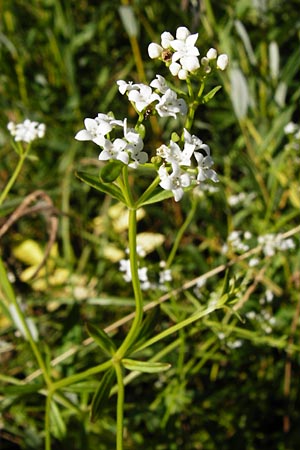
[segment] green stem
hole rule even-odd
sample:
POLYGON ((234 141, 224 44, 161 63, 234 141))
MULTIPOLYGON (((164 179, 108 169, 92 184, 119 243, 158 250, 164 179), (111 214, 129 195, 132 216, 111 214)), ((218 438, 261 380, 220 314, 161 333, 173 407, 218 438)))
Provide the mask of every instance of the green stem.
POLYGON ((137 207, 140 207, 143 203, 145 201, 149 198, 151 194, 158 185, 160 181, 160 177, 156 177, 153 181, 143 193, 138 200, 137 205, 137 207))
POLYGON ((129 248, 130 264, 132 280, 132 284, 134 293, 135 301, 135 314, 133 322, 131 327, 125 339, 117 351, 115 355, 115 359, 122 359, 131 345, 132 345, 139 331, 143 316, 143 300, 138 273, 138 263, 136 247, 136 225, 137 221, 136 216, 136 209, 129 209, 129 248))
POLYGON ((142 350, 151 346, 155 343, 160 341, 165 338, 186 327, 199 320, 199 319, 208 315, 215 311, 224 307, 224 301, 220 298, 221 301, 204 309, 201 309, 186 319, 170 327, 162 332, 151 338, 134 351, 139 352, 142 350))
POLYGON ((180 228, 178 232, 172 248, 166 263, 166 268, 170 267, 173 261, 181 240, 186 230, 190 224, 194 216, 196 210, 197 202, 196 198, 194 196, 192 199, 192 206, 184 222, 180 228))
POLYGON ((117 423, 116 446, 116 450, 123 450, 123 432, 124 424, 123 426, 124 410, 124 386, 122 368, 120 363, 116 363, 115 365, 115 369, 117 378, 117 390, 118 394, 117 401, 117 423))
POLYGON ((50 393, 49 392, 46 399, 45 418, 45 450, 51 450, 51 430, 50 417, 51 403, 52 397, 50 393))
POLYGON ((81 381, 92 375, 102 372, 106 370, 112 365, 112 361, 108 359, 108 361, 77 374, 69 376, 59 381, 52 383, 52 391, 55 391, 81 381))
POLYGON ((25 160, 28 155, 30 149, 30 145, 28 145, 27 149, 23 152, 25 153, 20 153, 19 160, 15 169, 7 184, 3 190, 0 196, 0 206, 2 205, 7 196, 15 182, 21 170, 25 160))

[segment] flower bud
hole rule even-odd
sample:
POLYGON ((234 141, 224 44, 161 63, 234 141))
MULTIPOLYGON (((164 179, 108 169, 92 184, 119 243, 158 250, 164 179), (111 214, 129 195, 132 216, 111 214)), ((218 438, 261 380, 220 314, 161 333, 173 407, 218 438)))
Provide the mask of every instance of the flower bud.
POLYGON ((228 58, 227 54, 222 54, 218 56, 217 61, 217 68, 223 71, 227 68, 228 64, 228 58))
POLYGON ((206 56, 209 60, 213 60, 217 58, 217 50, 213 48, 210 48, 207 53, 206 56))
POLYGON ((155 43, 150 43, 148 47, 148 53, 150 58, 153 59, 158 58, 161 56, 163 49, 161 46, 155 43))

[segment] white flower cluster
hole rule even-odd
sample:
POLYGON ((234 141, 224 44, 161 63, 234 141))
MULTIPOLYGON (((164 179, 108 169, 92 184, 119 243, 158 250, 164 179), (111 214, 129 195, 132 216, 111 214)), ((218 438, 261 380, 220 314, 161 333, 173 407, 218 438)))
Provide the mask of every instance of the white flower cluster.
POLYGON ((266 257, 267 256, 272 256, 275 254, 276 250, 283 251, 289 250, 295 248, 295 244, 293 240, 290 238, 284 239, 281 234, 274 234, 271 233, 260 236, 259 235, 258 242, 261 246, 262 244, 262 250, 266 257))
MULTIPOLYGON (((80 130, 74 138, 80 141, 92 141, 102 148, 98 158, 102 161, 118 160, 134 169, 140 165, 148 162, 151 155, 144 151, 144 129, 140 126, 143 119, 156 113, 161 118, 170 117, 175 119, 180 115, 188 115, 188 106, 185 98, 178 98, 178 91, 171 88, 164 77, 158 74, 148 85, 131 81, 117 80, 118 90, 122 95, 126 94, 139 116, 137 128, 128 128, 127 119, 117 120, 111 115, 99 113, 96 118, 88 118, 84 120, 85 129, 80 130)), ((217 182, 219 177, 212 168, 213 162, 208 145, 204 144, 199 138, 184 129, 181 138, 177 136, 177 141, 171 140, 169 145, 162 145, 156 150, 156 154, 153 160, 153 168, 158 171, 160 185, 163 189, 172 191, 176 202, 183 197, 184 189, 199 184, 208 179, 217 182)), ((195 45, 198 34, 191 34, 187 28, 179 27, 176 32, 176 39, 168 32, 164 32, 161 37, 161 46, 153 43, 149 45, 149 53, 151 57, 160 57, 168 63, 172 74, 186 80, 188 74, 200 69, 199 52, 195 45)), ((218 55, 216 49, 210 49, 202 62, 203 69, 198 78, 209 72, 210 64, 224 71, 228 61, 227 55, 218 55)))
MULTIPOLYGON (((151 59, 159 58, 163 60, 169 68, 172 75, 184 80, 188 77, 190 73, 195 73, 200 67, 199 57, 200 53, 198 49, 195 45, 198 37, 198 33, 192 34, 190 32, 187 28, 182 26, 176 29, 176 40, 171 33, 165 32, 161 34, 161 45, 152 42, 148 47, 148 53, 151 59)), ((210 65, 214 60, 216 63, 216 69, 225 70, 228 64, 228 56, 224 54, 218 56, 216 50, 212 48, 207 52, 206 57, 201 59, 201 64, 204 68, 204 72, 207 73, 211 71, 210 65)))
MULTIPOLYGON (((144 266, 138 268, 138 277, 140 281, 141 287, 142 290, 157 289, 161 291, 164 291, 168 289, 167 284, 172 281, 172 274, 170 269, 165 269, 165 262, 161 261, 159 265, 158 279, 156 282, 151 280, 151 276, 149 280, 148 267, 144 266)), ((123 271, 123 280, 129 283, 132 279, 130 263, 130 259, 122 259, 119 263, 119 268, 122 273, 123 271)), ((139 256, 143 256, 140 253, 139 256)))
POLYGON ((289 140, 289 144, 290 148, 295 149, 293 150, 299 151, 300 147, 300 126, 297 124, 291 121, 284 127, 284 131, 287 136, 288 136, 289 140))
POLYGON ((183 188, 191 186, 195 181, 199 183, 207 179, 218 182, 218 177, 216 172, 211 168, 213 161, 210 155, 210 151, 209 146, 205 144, 197 137, 191 134, 184 128, 184 143, 182 151, 177 143, 171 140, 169 146, 163 145, 156 150, 156 154, 165 161, 159 168, 158 173, 161 179, 160 186, 164 189, 173 191, 175 201, 179 201, 182 197, 184 192, 183 188), (197 165, 196 169, 192 168, 192 155, 195 158, 197 165), (171 173, 169 167, 166 166, 165 163, 169 163, 171 167, 171 173))
POLYGON ((122 80, 117 81, 120 93, 123 95, 128 92, 128 99, 132 102, 139 113, 147 109, 150 105, 155 103, 154 108, 160 117, 171 117, 176 118, 178 114, 185 115, 187 112, 187 105, 184 99, 178 98, 176 92, 169 88, 164 77, 158 74, 155 79, 151 81, 149 86, 144 84, 135 84, 132 82, 126 82, 122 80), (153 88, 157 91, 153 92, 152 88, 153 88))
POLYGON ((148 161, 148 157, 147 153, 142 151, 144 146, 143 140, 138 132, 133 129, 127 127, 127 119, 121 120, 116 120, 112 117, 103 113, 99 113, 94 119, 88 118, 84 120, 85 129, 81 130, 76 134, 75 139, 82 141, 92 141, 102 148, 102 150, 99 156, 99 160, 105 161, 113 159, 118 160, 133 168, 137 168, 139 164, 143 164, 148 161), (115 127, 120 127, 123 132, 123 138, 117 138, 113 141, 106 138, 106 135, 110 133, 115 127))
POLYGON ((42 123, 39 123, 35 121, 30 121, 29 119, 25 119, 24 122, 17 124, 11 121, 8 123, 7 127, 10 133, 14 138, 15 142, 21 142, 30 143, 38 138, 43 138, 45 134, 46 129, 46 125, 42 123))
MULTIPOLYGON (((290 250, 295 248, 295 242, 290 238, 283 238, 281 234, 274 234, 271 233, 259 236, 257 240, 257 244, 262 246, 262 251, 265 256, 269 257, 273 256, 278 251, 285 251, 290 250)), ((249 231, 243 232, 235 230, 228 235, 227 242, 223 245, 222 250, 223 255, 228 252, 229 248, 234 251, 241 252, 247 252, 251 247, 255 246, 255 242, 250 242, 253 237, 249 231), (252 244, 250 247, 250 243, 252 244)), ((252 267, 258 264, 259 260, 257 258, 253 258, 249 261, 249 265, 252 267)))
POLYGON ((245 252, 249 250, 250 248, 249 244, 244 241, 248 241, 252 238, 252 234, 248 231, 244 232, 244 233, 238 230, 233 230, 235 231, 230 232, 227 238, 227 243, 223 245, 222 250, 222 254, 227 253, 229 249, 239 252, 245 252))
POLYGON ((300 139, 300 126, 297 124, 291 121, 284 127, 284 130, 285 134, 290 135, 295 135, 293 136, 297 139, 300 139))

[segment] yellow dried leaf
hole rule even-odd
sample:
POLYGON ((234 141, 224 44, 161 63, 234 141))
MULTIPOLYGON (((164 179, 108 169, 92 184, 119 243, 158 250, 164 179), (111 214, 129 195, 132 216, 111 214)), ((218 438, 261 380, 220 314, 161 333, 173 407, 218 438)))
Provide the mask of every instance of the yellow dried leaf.
POLYGON ((145 252, 147 254, 151 252, 156 248, 162 245, 165 240, 165 236, 163 234, 157 233, 146 232, 142 232, 137 235, 137 246, 140 246, 145 252))
POLYGON ((39 244, 35 241, 31 239, 27 239, 13 249, 13 254, 16 258, 24 263, 32 266, 36 266, 42 261, 43 257, 43 252, 39 244))

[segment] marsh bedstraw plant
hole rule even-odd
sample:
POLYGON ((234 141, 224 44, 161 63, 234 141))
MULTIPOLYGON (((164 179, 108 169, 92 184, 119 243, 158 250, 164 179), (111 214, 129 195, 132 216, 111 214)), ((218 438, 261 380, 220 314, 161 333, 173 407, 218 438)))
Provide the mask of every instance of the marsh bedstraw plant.
MULTIPOLYGON (((120 269, 126 281, 132 285, 135 302, 134 318, 124 339, 118 347, 107 333, 93 324, 87 323, 87 331, 108 358, 104 362, 77 373, 58 380, 53 378, 38 341, 39 337, 33 324, 26 315, 15 294, 4 264, 0 257, 0 293, 7 313, 31 347, 44 382, 33 387, 46 398, 45 417, 45 450, 51 450, 51 435, 53 424, 61 421, 57 404, 64 405, 81 414, 65 392, 67 387, 96 375, 103 374, 92 400, 90 411, 90 420, 95 421, 101 416, 104 406, 112 392, 117 392, 116 423, 116 450, 123 450, 123 423, 125 396, 125 371, 156 373, 167 370, 170 365, 157 359, 148 361, 135 359, 134 355, 184 328, 225 305, 235 294, 234 286, 224 283, 224 289, 219 299, 201 308, 183 320, 153 336, 148 337, 148 331, 154 329, 156 316, 149 314, 144 318, 144 306, 143 293, 152 288, 165 291, 172 277, 171 266, 184 231, 192 219, 195 211, 195 201, 178 233, 166 262, 161 260, 158 278, 155 283, 148 279, 147 268, 139 265, 140 250, 137 245, 137 212, 141 208, 173 197, 176 203, 180 201, 187 191, 204 188, 206 182, 218 183, 218 178, 209 146, 193 133, 194 116, 198 107, 207 103, 222 86, 216 86, 207 93, 205 89, 207 80, 217 71, 227 69, 228 57, 224 54, 218 55, 216 49, 210 48, 202 59, 196 44, 198 34, 193 34, 185 27, 178 27, 175 38, 170 32, 161 33, 161 44, 151 43, 148 49, 150 58, 160 60, 169 70, 168 80, 159 74, 147 85, 123 80, 117 81, 120 94, 127 97, 137 114, 137 120, 133 125, 128 118, 117 118, 111 113, 99 113, 97 117, 84 119, 84 129, 78 131, 75 137, 78 141, 92 141, 100 148, 99 159, 103 163, 98 176, 81 171, 77 173, 78 178, 93 188, 110 196, 124 205, 128 211, 128 258, 120 261, 120 269), (155 117, 155 121, 168 118, 176 124, 181 123, 181 128, 173 131, 167 142, 160 142, 157 148, 148 148, 146 121, 155 117), (150 182, 142 193, 138 194, 134 181, 139 175, 150 182), (145 170, 149 177, 144 176, 145 170)), ((0 206, 3 204, 15 182, 31 149, 32 142, 45 134, 46 125, 26 119, 22 124, 8 123, 8 129, 13 139, 12 144, 18 155, 18 162, 0 197, 0 206)))
MULTIPOLYGON (((102 330, 88 324, 88 331, 103 350, 110 355, 110 359, 104 367, 105 372, 92 401, 91 412, 91 419, 95 420, 99 417, 116 378, 118 390, 117 411, 117 449, 121 450, 123 446, 124 371, 158 372, 169 369, 169 364, 160 362, 140 361, 129 358, 134 351, 140 350, 156 342, 193 322, 208 312, 203 310, 142 344, 139 343, 143 330, 143 300, 142 291, 149 285, 146 268, 139 268, 138 261, 136 214, 138 209, 148 204, 159 202, 172 196, 177 203, 181 200, 185 192, 193 188, 200 189, 207 180, 218 183, 218 176, 213 168, 214 164, 209 146, 192 132, 195 112, 199 106, 208 102, 222 86, 217 86, 208 92, 205 91, 206 80, 218 70, 224 71, 228 64, 228 57, 224 54, 218 55, 216 49, 210 48, 202 59, 196 44, 198 34, 193 34, 185 27, 178 27, 175 38, 170 32, 161 33, 161 44, 151 43, 148 48, 149 58, 161 60, 169 69, 171 82, 159 74, 148 85, 119 79, 117 83, 120 94, 126 96, 137 114, 136 124, 130 124, 127 118, 117 118, 111 113, 100 113, 94 118, 83 119, 85 128, 77 132, 75 138, 80 141, 91 141, 100 147, 99 160, 105 162, 98 177, 82 172, 77 174, 80 179, 92 187, 111 196, 127 206, 129 214, 128 238, 129 244, 129 259, 121 262, 120 270, 124 273, 124 278, 132 284, 135 300, 135 315, 130 329, 121 345, 117 348, 112 340, 102 330), (161 143, 157 149, 148 149, 144 143, 146 139, 146 128, 144 123, 150 116, 174 119, 181 116, 184 124, 182 130, 174 130, 167 143, 161 143), (153 174, 152 181, 140 196, 133 190, 135 182, 130 182, 130 178, 139 176, 139 167, 153 174)), ((164 270, 166 277, 170 279, 169 268, 173 258, 169 258, 164 270)), ((222 307, 223 301, 211 306, 212 310, 222 307)))

